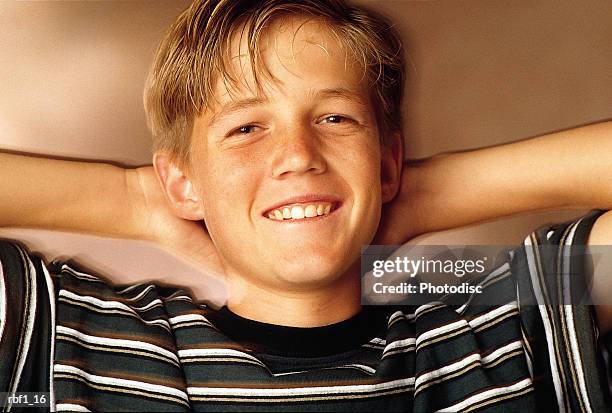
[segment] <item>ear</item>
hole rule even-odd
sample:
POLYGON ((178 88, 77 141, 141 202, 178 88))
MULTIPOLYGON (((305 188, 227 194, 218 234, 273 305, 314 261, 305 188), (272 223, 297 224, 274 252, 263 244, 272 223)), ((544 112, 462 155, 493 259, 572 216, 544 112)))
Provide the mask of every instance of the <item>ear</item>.
POLYGON ((159 180, 164 190, 165 195, 170 207, 177 216, 184 219, 196 221, 204 219, 204 211, 203 204, 190 178, 176 163, 172 161, 170 156, 162 152, 156 152, 153 157, 153 165, 159 180))
POLYGON ((404 154, 404 145, 402 133, 396 132, 391 135, 386 143, 381 144, 381 188, 382 202, 384 203, 392 201, 399 191, 401 178, 404 154))

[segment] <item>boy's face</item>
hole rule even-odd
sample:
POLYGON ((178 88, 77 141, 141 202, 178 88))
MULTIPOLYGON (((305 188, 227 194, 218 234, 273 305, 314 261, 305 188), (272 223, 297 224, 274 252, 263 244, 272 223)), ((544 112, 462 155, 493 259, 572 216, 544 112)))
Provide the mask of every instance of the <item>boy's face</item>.
POLYGON ((379 222, 382 202, 393 196, 397 178, 381 179, 381 167, 390 162, 401 162, 401 156, 393 156, 381 143, 363 71, 351 58, 324 25, 295 17, 271 25, 262 41, 262 56, 274 80, 263 79, 264 95, 257 95, 245 44, 240 57, 236 40, 231 54, 235 73, 242 82, 240 89, 228 88, 225 82, 219 81, 216 94, 219 103, 210 111, 196 119, 193 130, 190 179, 201 203, 202 213, 212 238, 222 258, 229 278, 270 290, 286 292, 316 289, 339 282, 352 264, 358 260, 361 246, 371 242, 379 222))

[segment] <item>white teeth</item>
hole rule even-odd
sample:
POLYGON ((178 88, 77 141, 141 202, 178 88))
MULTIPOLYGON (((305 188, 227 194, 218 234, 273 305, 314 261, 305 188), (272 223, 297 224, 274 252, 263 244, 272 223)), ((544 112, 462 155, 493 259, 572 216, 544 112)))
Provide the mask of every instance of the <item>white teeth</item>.
POLYGON ((291 217, 291 212, 289 208, 285 207, 283 210, 283 218, 286 219, 290 219, 291 217))
POLYGON ((304 213, 306 217, 313 217, 317 216, 317 210, 315 206, 313 205, 309 205, 305 208, 304 213))
POLYGON ((294 206, 291 210, 291 218, 294 219, 300 219, 304 218, 304 210, 302 207, 298 206, 294 206))
POLYGON ((320 203, 317 207, 317 211, 316 209, 317 215, 323 215, 324 210, 324 206, 321 204, 320 203))
POLYGON ((310 204, 294 205, 291 207, 283 207, 279 209, 275 209, 267 213, 269 219, 282 221, 285 220, 294 220, 307 218, 311 218, 324 215, 329 215, 332 209, 332 203, 327 203, 315 204, 310 204))

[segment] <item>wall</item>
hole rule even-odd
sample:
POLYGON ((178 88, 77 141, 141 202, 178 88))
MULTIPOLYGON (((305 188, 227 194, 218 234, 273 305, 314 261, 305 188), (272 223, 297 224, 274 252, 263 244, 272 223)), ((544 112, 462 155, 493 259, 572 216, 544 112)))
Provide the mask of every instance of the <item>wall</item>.
MULTIPOLYGON (((455 0, 451 1, 365 1, 393 17, 404 35, 410 63, 405 106, 407 153, 412 159, 446 151, 474 148, 512 141, 612 117, 612 2, 605 0, 564 1, 455 0)), ((183 1, 104 2, 0 2, 0 148, 24 152, 120 162, 129 165, 148 164, 150 157, 150 137, 145 124, 141 93, 155 45, 169 23, 187 3, 183 1)), ((169 281, 178 284, 196 284, 216 301, 223 299, 222 288, 193 269, 152 246, 142 243, 36 230, 1 229, 0 236, 23 240, 31 249, 51 258, 68 257, 121 283, 145 279, 169 281)), ((419 242, 440 243, 478 243, 517 244, 527 232, 543 223, 567 219, 580 213, 571 211, 563 213, 532 214, 420 237, 419 242)))

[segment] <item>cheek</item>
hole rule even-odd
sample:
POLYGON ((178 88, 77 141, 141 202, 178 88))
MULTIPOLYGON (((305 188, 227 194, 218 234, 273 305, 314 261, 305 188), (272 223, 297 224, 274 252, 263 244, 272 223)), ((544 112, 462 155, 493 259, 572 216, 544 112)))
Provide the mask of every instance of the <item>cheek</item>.
POLYGON ((210 157, 202 162, 198 172, 200 184, 198 190, 203 200, 205 220, 213 225, 218 221, 220 226, 230 226, 237 221, 243 221, 251 209, 261 175, 261 171, 251 166, 252 162, 242 159, 235 159, 229 156, 221 158, 210 157))
POLYGON ((348 163, 352 170, 352 174, 360 184, 359 186, 364 188, 367 192, 371 194, 380 187, 381 182, 380 177, 381 172, 380 147, 373 137, 364 142, 352 151, 352 158, 348 163))
POLYGON ((355 159, 352 163, 354 170, 352 175, 355 179, 354 186, 358 203, 362 214, 361 219, 363 223, 367 222, 371 225, 376 226, 380 217, 381 197, 381 175, 380 146, 377 139, 372 138, 363 145, 355 155, 355 159))

